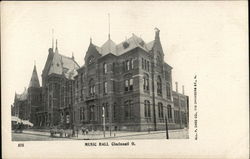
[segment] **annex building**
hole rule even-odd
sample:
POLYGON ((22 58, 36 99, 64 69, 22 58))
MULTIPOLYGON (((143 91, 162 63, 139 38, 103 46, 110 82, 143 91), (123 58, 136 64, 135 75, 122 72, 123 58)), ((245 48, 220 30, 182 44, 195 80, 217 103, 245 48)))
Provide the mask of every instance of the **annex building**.
MULTIPOLYGON (((39 103, 35 104, 37 107, 31 111, 26 103, 20 105, 27 106, 27 118, 34 122, 36 127, 47 127, 57 125, 67 128, 80 127, 87 127, 87 129, 102 130, 105 124, 106 129, 119 130, 137 131, 158 130, 165 129, 165 119, 167 119, 169 129, 175 129, 188 127, 188 123, 189 105, 188 96, 184 95, 184 86, 183 93, 178 93, 178 83, 176 83, 176 91, 173 91, 172 80, 172 67, 164 61, 164 54, 160 40, 160 30, 156 28, 154 38, 151 42, 147 43, 142 39, 133 34, 131 37, 122 42, 117 44, 108 36, 108 40, 101 46, 96 46, 91 40, 84 59, 84 65, 80 67, 73 57, 66 57, 60 53, 56 42, 56 47, 49 48, 49 53, 42 74, 42 86, 36 84, 34 95, 40 94, 39 103)), ((12 115, 23 117, 16 111, 20 104, 21 98, 17 98, 14 103, 12 115)))

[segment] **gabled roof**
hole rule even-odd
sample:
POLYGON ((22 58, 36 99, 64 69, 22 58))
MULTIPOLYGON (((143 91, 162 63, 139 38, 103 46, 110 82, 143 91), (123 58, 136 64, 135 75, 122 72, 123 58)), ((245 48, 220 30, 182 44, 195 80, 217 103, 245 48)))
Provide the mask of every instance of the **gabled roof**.
POLYGON ((40 86, 40 85, 37 73, 36 67, 35 65, 33 71, 30 82, 29 83, 29 89, 30 87, 39 88, 40 86))
POLYGON ((51 63, 50 66, 49 70, 48 75, 53 74, 63 75, 67 78, 69 79, 73 79, 73 78, 77 73, 76 69, 80 68, 79 67, 79 66, 73 58, 67 57, 58 53, 59 52, 55 52, 51 63))
POLYGON ((109 39, 101 46, 101 50, 100 50, 102 55, 104 56, 105 55, 109 53, 115 54, 116 56, 116 44, 110 39, 109 39))

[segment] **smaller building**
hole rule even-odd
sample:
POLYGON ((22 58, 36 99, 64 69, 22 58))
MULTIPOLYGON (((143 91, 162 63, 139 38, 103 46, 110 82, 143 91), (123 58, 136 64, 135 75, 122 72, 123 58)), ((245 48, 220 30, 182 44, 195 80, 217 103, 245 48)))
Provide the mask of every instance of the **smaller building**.
POLYGON ((188 121, 189 117, 189 97, 184 94, 184 86, 182 86, 182 93, 179 93, 178 90, 178 84, 176 81, 176 91, 172 91, 174 107, 174 119, 175 127, 176 129, 180 128, 180 129, 185 127, 189 127, 188 121))
POLYGON ((42 89, 41 89, 37 73, 36 66, 34 66, 34 67, 28 89, 25 88, 24 92, 20 94, 15 93, 15 96, 14 103, 11 108, 12 112, 11 111, 12 116, 18 117, 19 119, 23 120, 27 120, 31 122, 34 126, 37 126, 38 124, 37 114, 36 113, 40 108, 42 104, 42 89))
POLYGON ((23 93, 19 94, 15 93, 15 97, 14 102, 12 109, 12 115, 18 117, 23 120, 27 120, 29 118, 28 107, 27 89, 25 87, 25 91, 24 89, 23 93))

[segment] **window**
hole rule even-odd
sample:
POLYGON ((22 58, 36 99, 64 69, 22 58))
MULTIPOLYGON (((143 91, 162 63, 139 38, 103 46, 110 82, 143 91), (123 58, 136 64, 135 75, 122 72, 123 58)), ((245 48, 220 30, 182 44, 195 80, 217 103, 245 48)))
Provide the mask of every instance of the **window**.
POLYGON ((171 123, 172 121, 172 110, 170 105, 167 106, 168 119, 171 123))
POLYGON ((142 57, 142 69, 144 69, 144 59, 142 57))
POLYGON ((181 100, 181 107, 184 108, 185 108, 185 101, 183 100, 181 100))
POLYGON ((81 89, 80 100, 83 101, 83 89, 81 89))
POLYGON ((179 111, 177 110, 174 111, 174 118, 175 116, 174 120, 175 118, 175 123, 179 123, 180 122, 179 111))
POLYGON ((163 119, 163 104, 162 103, 158 103, 158 115, 160 119, 163 119))
POLYGON ((162 81, 160 76, 158 76, 157 81, 157 93, 158 95, 162 95, 162 81))
POLYGON ((84 107, 80 107, 80 118, 81 122, 83 120, 85 120, 85 116, 84 112, 84 110, 85 112, 84 107))
POLYGON ((93 62, 94 60, 94 56, 90 56, 88 59, 88 64, 94 63, 93 62))
POLYGON ((126 40, 124 43, 123 41, 123 45, 124 49, 128 48, 129 44, 126 40))
POLYGON ((124 114, 126 119, 130 119, 132 117, 132 113, 133 101, 132 100, 128 100, 124 102, 124 114))
POLYGON ((179 105, 179 103, 178 98, 173 98, 174 105, 178 107, 179 105))
POLYGON ((131 65, 131 69, 134 69, 134 59, 131 59, 130 61, 131 65))
POLYGON ((104 82, 104 86, 103 91, 104 89, 104 94, 107 94, 107 88, 108 90, 107 86, 107 82, 104 82))
POLYGON ((127 80, 125 80, 125 91, 128 91, 129 89, 129 81, 127 80))
POLYGON ((147 91, 149 91, 149 78, 148 74, 145 74, 143 78, 143 89, 147 91))
POLYGON ((106 74, 107 72, 107 64, 105 62, 103 65, 103 74, 106 74))
POLYGON ((113 63, 112 68, 113 73, 116 73, 115 69, 116 65, 117 64, 113 63))
POLYGON ((89 83, 89 95, 94 95, 95 93, 95 87, 93 79, 91 79, 89 83))
POLYGON ((105 110, 105 117, 106 119, 104 120, 108 121, 109 115, 109 107, 108 103, 103 103, 103 107, 105 110))
POLYGON ((148 100, 145 100, 144 103, 144 114, 145 118, 150 118, 151 116, 150 103, 148 100))
POLYGON ((126 69, 127 71, 130 70, 130 61, 128 59, 126 62, 126 69))
POLYGON ((157 57, 157 66, 161 66, 162 64, 161 58, 159 54, 157 57))
POLYGON ((90 119, 92 122, 95 118, 94 105, 90 106, 90 119))
POLYGON ((133 90, 133 79, 132 78, 130 79, 126 79, 125 82, 125 91, 133 90))
POLYGON ((133 79, 130 79, 129 84, 130 88, 129 86, 129 90, 133 90, 133 79))
POLYGON ((167 99, 171 100, 171 91, 169 83, 166 84, 166 89, 167 99))

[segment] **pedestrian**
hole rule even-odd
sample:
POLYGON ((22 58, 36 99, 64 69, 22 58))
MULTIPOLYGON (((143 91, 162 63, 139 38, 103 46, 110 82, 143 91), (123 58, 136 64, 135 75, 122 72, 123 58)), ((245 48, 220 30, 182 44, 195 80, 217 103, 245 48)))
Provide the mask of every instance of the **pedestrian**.
POLYGON ((78 127, 76 127, 76 133, 78 139, 78 127))
POLYGON ((88 129, 86 127, 86 135, 88 135, 88 129))
POLYGON ((82 134, 85 135, 85 129, 86 128, 82 127, 82 134))

